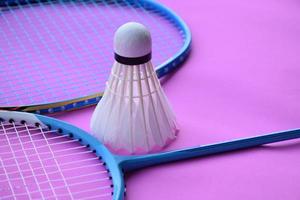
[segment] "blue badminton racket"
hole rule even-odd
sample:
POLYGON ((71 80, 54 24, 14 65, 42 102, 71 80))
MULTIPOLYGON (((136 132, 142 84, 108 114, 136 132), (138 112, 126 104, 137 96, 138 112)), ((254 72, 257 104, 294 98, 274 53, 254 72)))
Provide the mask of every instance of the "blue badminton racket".
POLYGON ((120 25, 130 21, 135 21, 144 24, 151 31, 153 42, 153 63, 156 67, 156 72, 160 78, 181 65, 188 55, 191 43, 191 33, 182 19, 169 9, 155 1, 145 0, 61 0, 0 0, 0 109, 25 111, 44 114, 70 110, 96 104, 100 99, 105 87, 105 83, 109 75, 114 58, 112 46, 113 34, 120 25))
POLYGON ((236 140, 169 152, 154 154, 134 156, 120 156, 112 154, 108 149, 92 136, 82 130, 64 122, 49 117, 22 112, 4 111, 0 111, 0 193, 1 199, 82 199, 108 199, 121 200, 124 198, 125 190, 123 173, 141 168, 164 163, 186 159, 253 147, 265 144, 300 138, 300 129, 280 132, 254 137, 236 140))

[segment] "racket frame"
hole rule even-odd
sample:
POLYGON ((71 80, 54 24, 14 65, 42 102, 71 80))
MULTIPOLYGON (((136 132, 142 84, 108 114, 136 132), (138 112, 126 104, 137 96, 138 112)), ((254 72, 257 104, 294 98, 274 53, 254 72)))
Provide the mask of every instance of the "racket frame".
MULTIPOLYGON (((145 9, 156 10, 160 13, 165 15, 178 29, 182 31, 182 35, 184 36, 184 43, 180 50, 175 54, 167 60, 155 68, 158 77, 160 78, 168 74, 173 71, 177 68, 181 66, 183 62, 187 59, 191 49, 191 44, 192 38, 190 30, 186 24, 175 12, 168 8, 155 1, 149 0, 140 0, 140 4, 143 4, 145 9)), ((53 102, 42 104, 36 104, 16 106, 17 105, 5 106, 0 106, 0 110, 20 111, 27 112, 31 112, 39 114, 47 114, 73 110, 86 107, 97 104, 100 100, 104 92, 100 92, 95 94, 90 95, 79 98, 61 101, 57 102, 53 102)), ((0 0, 0 6, 4 6, 7 4, 11 4, 20 3, 24 2, 24 4, 28 2, 38 2, 33 0, 0 0)), ((134 5, 136 4, 136 0, 128 0, 128 2, 134 5)))
POLYGON ((10 121, 10 119, 17 123, 23 120, 30 124, 35 124, 37 123, 43 127, 51 127, 51 130, 60 130, 61 134, 68 135, 72 138, 78 139, 81 144, 90 148, 105 164, 113 182, 113 200, 123 200, 125 192, 124 173, 130 171, 154 165, 187 159, 204 156, 237 150, 244 149, 271 143, 294 139, 300 138, 300 129, 289 130, 258 136, 229 141, 218 143, 179 150, 153 154, 130 156, 122 156, 113 154, 102 144, 94 137, 81 129, 62 121, 49 117, 35 114, 9 111, 0 111, 0 120, 10 121))

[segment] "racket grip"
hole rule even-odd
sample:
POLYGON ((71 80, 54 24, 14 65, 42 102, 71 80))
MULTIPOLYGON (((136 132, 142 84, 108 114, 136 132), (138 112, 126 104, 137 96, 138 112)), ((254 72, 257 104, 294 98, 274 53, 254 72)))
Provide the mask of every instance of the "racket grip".
POLYGON ((240 139, 218 143, 180 150, 161 153, 144 155, 139 156, 135 156, 130 159, 125 159, 121 164, 124 170, 129 171, 150 166, 169 162, 181 160, 198 157, 206 156, 215 154, 220 153, 244 149, 277 142, 300 138, 300 129, 296 129, 294 130, 290 130, 268 134, 254 137, 240 139))

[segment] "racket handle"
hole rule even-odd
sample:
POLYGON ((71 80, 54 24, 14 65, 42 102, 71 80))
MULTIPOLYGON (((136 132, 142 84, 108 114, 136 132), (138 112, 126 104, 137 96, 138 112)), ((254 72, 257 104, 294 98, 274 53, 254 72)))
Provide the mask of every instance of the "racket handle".
POLYGON ((273 133, 259 136, 241 139, 201 146, 199 147, 191 148, 180 150, 161 153, 144 155, 138 156, 131 156, 131 159, 125 159, 120 161, 121 165, 125 171, 129 171, 141 168, 159 164, 186 159, 205 156, 220 153, 249 148, 266 144, 300 138, 300 129, 294 129, 296 130, 291 130, 273 133))

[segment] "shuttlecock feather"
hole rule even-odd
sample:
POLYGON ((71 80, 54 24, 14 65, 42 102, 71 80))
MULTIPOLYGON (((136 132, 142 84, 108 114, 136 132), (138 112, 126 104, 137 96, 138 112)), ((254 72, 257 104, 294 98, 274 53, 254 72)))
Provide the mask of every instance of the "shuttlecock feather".
POLYGON ((145 153, 159 150, 174 139, 178 130, 174 115, 165 96, 151 62, 151 37, 150 33, 143 25, 133 22, 129 22, 120 27, 115 34, 114 40, 115 62, 112 68, 111 74, 107 83, 105 92, 101 100, 98 104, 93 114, 91 121, 91 127, 92 133, 113 151, 119 153, 145 153))

